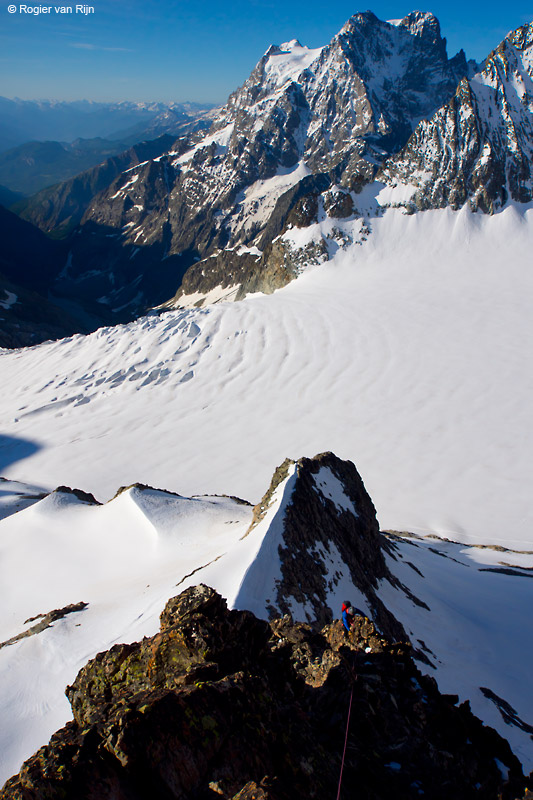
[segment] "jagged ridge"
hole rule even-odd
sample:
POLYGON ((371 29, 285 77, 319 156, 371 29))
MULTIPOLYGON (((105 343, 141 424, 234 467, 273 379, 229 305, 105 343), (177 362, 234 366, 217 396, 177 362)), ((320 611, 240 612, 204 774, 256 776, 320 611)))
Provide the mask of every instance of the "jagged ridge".
POLYGON ((533 153, 533 24, 527 24, 512 32, 488 57, 482 70, 469 80, 462 80, 454 97, 429 120, 421 122, 401 154, 389 161, 382 176, 389 184, 412 186, 412 196, 406 205, 412 210, 450 206, 456 209, 468 202, 472 210, 481 210, 490 213, 499 209, 510 199, 525 204, 533 199, 533 186, 531 168, 533 153))
POLYGON ((192 587, 169 602, 161 616, 161 633, 136 645, 117 645, 88 664, 67 691, 76 718, 24 765, 19 775, 9 780, 0 794, 2 800, 72 797, 123 800, 224 797, 287 800, 291 797, 332 797, 337 786, 348 705, 353 686, 353 705, 346 762, 343 775, 343 796, 419 798, 422 791, 429 798, 515 798, 524 788, 521 770, 506 742, 472 715, 467 704, 456 707, 457 698, 440 695, 433 680, 420 674, 410 658, 408 644, 391 644, 377 634, 369 621, 360 618, 351 640, 346 639, 338 622, 316 634, 306 624, 293 625, 288 617, 266 624, 248 612, 228 611, 222 598, 206 586, 192 587))

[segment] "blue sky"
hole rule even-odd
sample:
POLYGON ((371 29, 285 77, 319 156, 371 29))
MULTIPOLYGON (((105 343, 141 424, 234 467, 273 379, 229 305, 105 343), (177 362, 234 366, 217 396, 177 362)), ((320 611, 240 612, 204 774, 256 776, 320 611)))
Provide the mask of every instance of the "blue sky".
POLYGON ((520 0, 512 2, 465 2, 437 0, 424 6, 397 0, 385 0, 360 7, 344 0, 329 3, 317 0, 230 0, 224 3, 213 0, 151 0, 93 0, 94 15, 53 13, 36 15, 17 12, 9 14, 5 0, 0 12, 0 95, 28 99, 46 98, 55 99, 194 101, 220 103, 244 80, 269 45, 295 38, 312 47, 327 43, 351 15, 369 7, 380 19, 399 18, 417 8, 431 11, 439 18, 450 56, 463 46, 468 57, 481 60, 498 44, 508 31, 533 19, 533 4, 520 0))

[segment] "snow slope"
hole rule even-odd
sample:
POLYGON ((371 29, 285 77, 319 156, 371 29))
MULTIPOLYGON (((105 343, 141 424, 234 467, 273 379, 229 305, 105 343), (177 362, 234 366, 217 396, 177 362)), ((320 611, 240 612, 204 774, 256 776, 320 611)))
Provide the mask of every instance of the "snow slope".
MULTIPOLYGON (((533 551, 531 504, 533 428, 529 409, 533 388, 531 325, 532 207, 511 205, 495 216, 440 210, 409 216, 394 208, 371 220, 372 233, 272 296, 149 317, 128 325, 18 351, 0 351, 1 387, 0 473, 10 480, 46 486, 75 485, 107 501, 119 487, 137 481, 186 494, 229 494, 257 502, 281 460, 331 450, 355 462, 376 505, 382 528, 453 538, 464 546, 437 543, 448 559, 431 552, 426 541, 401 544, 425 578, 403 563, 392 568, 432 610, 428 613, 385 584, 380 595, 414 637, 433 652, 441 688, 471 698, 474 710, 508 737, 529 770, 529 733, 506 724, 493 702, 479 691, 483 685, 512 705, 527 724, 533 721, 527 691, 530 634, 531 582, 525 569, 518 576, 480 570, 473 559, 531 567, 531 554, 464 548, 468 545, 496 545, 514 551, 533 551)), ((34 504, 0 522, 3 621, 0 642, 26 630, 29 618, 83 600, 89 607, 56 621, 51 629, 0 649, 0 702, 5 722, 0 738, 5 778, 69 716, 63 688, 96 651, 154 632, 164 601, 189 583, 210 582, 235 604, 258 610, 276 576, 275 524, 258 526, 240 542, 251 518, 250 508, 227 500, 190 500, 132 489, 101 508, 60 492, 35 504, 36 491, 11 485, 9 497, 24 495, 34 504)), ((341 580, 331 608, 352 592, 341 580)), ((328 555, 332 575, 342 567, 332 551, 328 555)))
POLYGON ((0 474, 13 479, 55 486, 77 485, 105 501, 121 486, 139 481, 189 495, 202 492, 234 494, 256 502, 275 468, 287 456, 298 457, 328 450, 355 462, 375 503, 382 527, 434 533, 466 542, 502 544, 517 549, 531 549, 532 422, 527 399, 532 396, 530 301, 533 278, 530 269, 532 245, 531 207, 511 206, 495 216, 439 210, 408 217, 393 208, 375 220, 369 241, 338 251, 334 259, 270 297, 256 296, 237 304, 222 304, 203 310, 183 310, 20 351, 0 353, 0 402, 4 437, 0 441, 0 474))
MULTIPOLYGON (((230 498, 205 497, 186 498, 143 487, 131 487, 102 507, 64 491, 55 492, 29 508, 12 514, 0 523, 0 600, 4 612, 0 626, 0 704, 3 722, 0 731, 0 783, 72 716, 63 691, 88 659, 119 641, 131 642, 158 631, 159 616, 167 599, 190 585, 205 582, 227 597, 229 606, 249 610, 266 618, 282 572, 278 547, 283 544, 285 510, 290 503, 296 478, 294 464, 273 494, 261 520, 252 526, 252 507, 230 498), (49 627, 14 641, 54 608, 64 611, 49 627)), ((533 646, 527 634, 533 591, 533 554, 520 555, 410 537, 394 537, 395 552, 388 558, 390 570, 426 605, 418 604, 386 579, 380 583, 379 596, 404 624, 414 645, 428 653, 432 667, 420 665, 438 678, 440 689, 470 700, 476 713, 508 739, 528 770, 533 767, 527 720, 533 720, 533 698, 524 689, 528 682, 533 646), (511 726, 479 687, 486 688, 517 712, 511 726)), ((346 597, 371 616, 366 596, 354 584, 333 543, 322 550, 329 606, 335 615, 346 597)), ((343 511, 358 514, 333 473, 323 469, 315 478, 316 491, 343 511)), ((293 599, 290 604, 294 618, 306 621, 308 609, 293 599)))
POLYGON ((532 737, 533 733, 533 698, 529 689, 533 651, 530 610, 533 599, 533 552, 526 555, 498 551, 490 548, 468 547, 455 543, 408 537, 398 543, 397 560, 388 559, 388 567, 428 608, 416 604, 384 580, 379 593, 381 598, 403 624, 413 643, 427 653, 433 669, 420 665, 421 669, 436 678, 441 692, 459 695, 460 701, 469 700, 474 713, 508 740, 527 773, 533 769, 532 737), (489 690, 493 697, 488 696, 481 689, 489 690))
POLYGON ((159 615, 167 599, 181 591, 175 586, 189 573, 224 554, 243 535, 251 520, 251 507, 226 498, 184 498, 148 489, 132 488, 104 506, 89 504, 68 493, 55 492, 31 507, 3 519, 0 534, 0 604, 2 608, 0 643, 27 631, 43 615, 71 604, 88 603, 86 609, 68 614, 43 631, 0 648, 0 706, 3 715, 0 730, 0 784, 19 769, 21 762, 47 741, 53 732, 71 718, 70 707, 63 691, 90 657, 120 641, 134 641, 157 631, 159 615))
POLYGON ((40 488, 35 486, 31 486, 15 481, 10 481, 4 478, 0 478, 0 520, 34 503, 43 498, 46 493, 40 488))

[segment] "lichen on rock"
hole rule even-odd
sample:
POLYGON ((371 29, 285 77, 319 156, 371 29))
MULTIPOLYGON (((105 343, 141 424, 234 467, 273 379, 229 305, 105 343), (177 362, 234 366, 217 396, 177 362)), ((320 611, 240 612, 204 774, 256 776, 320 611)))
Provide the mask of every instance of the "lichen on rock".
POLYGON ((352 708, 343 778, 343 797, 400 797, 410 800, 424 795, 435 800, 513 800, 524 790, 522 771, 506 742, 472 715, 467 703, 457 707, 457 698, 439 694, 435 681, 420 674, 411 658, 408 643, 391 643, 363 618, 354 636, 346 637, 338 620, 321 632, 285 617, 266 624, 248 612, 228 610, 224 600, 212 589, 199 585, 170 600, 163 613, 160 633, 135 645, 119 645, 89 661, 68 691, 76 719, 55 734, 0 791, 0 800, 147 800, 208 800, 217 796, 231 800, 292 800, 296 797, 322 798, 334 796, 337 787, 349 703, 352 708))

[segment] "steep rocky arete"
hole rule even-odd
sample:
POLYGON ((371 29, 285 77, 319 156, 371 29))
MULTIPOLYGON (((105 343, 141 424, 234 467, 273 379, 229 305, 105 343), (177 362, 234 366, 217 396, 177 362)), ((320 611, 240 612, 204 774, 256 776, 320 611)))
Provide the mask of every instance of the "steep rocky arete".
MULTIPOLYGON (((308 621, 321 626, 332 621, 336 611, 329 603, 343 575, 362 593, 375 620, 390 638, 407 639, 402 626, 376 595, 379 580, 385 578, 399 589, 403 588, 387 567, 383 550, 392 550, 388 540, 380 534, 374 505, 354 464, 327 451, 312 458, 287 459, 276 469, 268 490, 254 509, 254 518, 249 533, 263 520, 278 533, 279 574, 270 592, 270 603, 264 610, 272 615, 289 613, 299 606, 304 606, 308 621), (284 493, 275 520, 266 518, 277 504, 274 499, 283 487, 284 493)), ((260 580, 257 571, 262 569, 260 558, 257 565, 252 565, 244 580, 244 585, 260 580)))
POLYGON ((245 611, 228 611, 224 600, 212 589, 200 584, 169 601, 161 616, 161 632, 135 645, 119 645, 91 660, 67 691, 75 718, 24 764, 19 774, 7 782, 0 794, 2 800, 87 799, 112 800, 248 798, 279 800, 334 797, 337 791, 349 706, 351 710, 341 796, 380 800, 384 797, 494 800, 520 797, 525 784, 519 764, 505 741, 471 714, 467 703, 457 706, 457 697, 440 695, 433 680, 416 670, 408 642, 394 643, 381 636, 370 621, 360 616, 349 639, 338 620, 318 631, 287 616, 264 623, 245 611))

